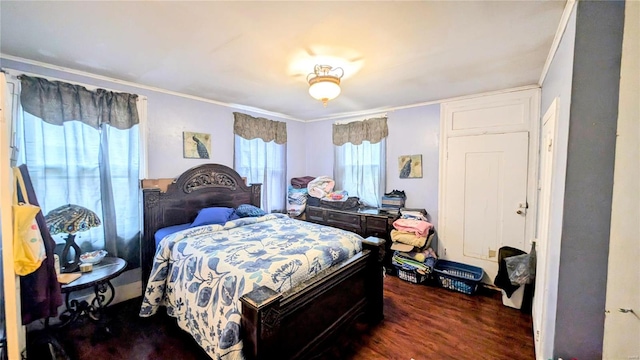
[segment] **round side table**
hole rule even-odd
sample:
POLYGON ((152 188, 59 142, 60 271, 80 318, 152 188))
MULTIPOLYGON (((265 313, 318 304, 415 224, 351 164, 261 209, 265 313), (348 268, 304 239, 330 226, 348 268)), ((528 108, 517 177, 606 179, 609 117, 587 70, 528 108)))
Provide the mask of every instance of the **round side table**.
POLYGON ((125 270, 127 263, 124 259, 113 257, 106 257, 98 264, 94 265, 92 271, 84 273, 77 279, 67 284, 61 285, 61 293, 65 295, 65 301, 66 309, 59 316, 61 323, 60 327, 65 326, 75 321, 82 315, 87 315, 93 320, 98 321, 102 316, 102 312, 113 300, 115 296, 115 289, 111 282, 112 279, 118 276, 125 270), (85 300, 79 301, 75 299, 70 300, 70 296, 73 292, 89 288, 93 288, 95 296, 91 303, 85 300))

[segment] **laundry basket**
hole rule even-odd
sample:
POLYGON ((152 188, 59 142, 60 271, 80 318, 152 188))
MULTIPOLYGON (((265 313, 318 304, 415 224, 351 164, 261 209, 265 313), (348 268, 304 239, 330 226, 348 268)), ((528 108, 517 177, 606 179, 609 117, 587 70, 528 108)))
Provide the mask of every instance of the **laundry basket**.
POLYGON ((484 273, 482 268, 447 260, 437 260, 434 270, 441 286, 448 289, 471 295, 475 293, 479 285, 484 273))

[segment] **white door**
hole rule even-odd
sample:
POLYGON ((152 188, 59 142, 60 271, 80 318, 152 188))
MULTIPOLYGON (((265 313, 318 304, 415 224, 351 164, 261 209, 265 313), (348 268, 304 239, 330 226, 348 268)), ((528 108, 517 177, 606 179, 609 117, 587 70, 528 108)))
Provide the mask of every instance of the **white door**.
POLYGON ((498 251, 501 246, 508 246, 525 250, 525 232, 527 205, 527 188, 529 136, 527 131, 513 133, 454 137, 448 138, 445 198, 447 202, 444 212, 446 224, 441 241, 445 248, 440 247, 442 255, 447 259, 483 268, 488 277, 484 280, 492 283, 498 271, 498 251))
POLYGON ((549 280, 548 261, 550 253, 558 254, 560 250, 560 244, 549 244, 549 226, 551 203, 551 188, 553 176, 554 160, 554 148, 558 102, 557 97, 552 103, 543 118, 543 127, 541 136, 540 159, 540 171, 538 185, 538 211, 536 237, 536 250, 537 260, 535 286, 536 290, 533 303, 533 318, 534 336, 537 358, 542 358, 546 340, 543 325, 544 320, 547 319, 547 302, 556 300, 555 291, 550 291, 550 284, 557 286, 557 273, 553 282, 549 280))

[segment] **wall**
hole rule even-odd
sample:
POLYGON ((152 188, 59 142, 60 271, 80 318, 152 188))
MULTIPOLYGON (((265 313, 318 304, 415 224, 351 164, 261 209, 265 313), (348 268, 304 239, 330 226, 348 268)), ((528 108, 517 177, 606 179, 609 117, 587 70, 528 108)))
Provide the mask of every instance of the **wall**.
POLYGON ((640 258, 640 242, 637 237, 640 232, 640 151, 640 105, 638 101, 640 96, 640 1, 626 2, 623 46, 621 64, 620 97, 617 131, 616 152, 612 206, 607 286, 606 312, 603 347, 603 359, 625 359, 640 358, 640 322, 634 313, 621 313, 616 309, 625 308, 640 309, 640 270, 638 262, 640 258))
POLYGON ((576 25, 565 187, 559 274, 556 324, 554 344, 554 356, 566 358, 597 359, 602 357, 611 208, 618 105, 621 48, 624 20, 624 2, 611 1, 601 2, 585 2, 579 1, 576 10, 576 25))
POLYGON ((541 330, 544 334, 544 342, 537 359, 550 359, 553 354, 553 342, 555 330, 556 307, 558 288, 558 273, 560 258, 560 247, 562 231, 563 210, 568 138, 570 114, 572 76, 576 20, 575 7, 566 26, 565 31, 549 69, 541 90, 541 114, 544 115, 554 99, 558 97, 557 130, 555 138, 555 145, 557 153, 553 171, 554 175, 551 186, 551 196, 549 222, 547 270, 548 292, 544 294, 537 294, 546 298, 546 317, 543 321, 541 330))
POLYGON ((406 191, 407 197, 405 206, 411 208, 425 208, 429 215, 429 220, 437 228, 438 208, 440 121, 440 104, 431 105, 394 111, 388 114, 389 135, 387 141, 387 192, 394 189, 406 191), (422 178, 408 179, 399 179, 398 157, 402 155, 418 155, 422 155, 422 178))
MULTIPOLYGON (((213 103, 122 84, 65 72, 0 58, 0 65, 4 68, 8 68, 35 74, 114 90, 139 94, 147 97, 148 141, 148 178, 169 178, 176 177, 189 168, 208 162, 218 163, 233 167, 234 138, 233 131, 233 112, 237 111, 247 113, 254 116, 265 116, 255 113, 231 108, 213 103), (209 160, 191 159, 183 159, 182 142, 182 131, 202 132, 211 134, 212 153, 209 160)), ((288 135, 287 154, 287 165, 290 172, 294 174, 304 170, 304 123, 266 115, 269 119, 287 122, 288 135)))
POLYGON ((306 168, 304 175, 315 176, 315 177, 324 175, 333 177, 333 168, 334 156, 332 140, 332 127, 333 121, 318 121, 305 124, 306 154, 306 168))
MULTIPOLYGON (((405 191, 407 196, 406 207, 427 209, 431 221, 437 228, 438 206, 439 133, 440 123, 440 104, 435 104, 418 107, 392 111, 387 114, 388 120, 389 134, 387 140, 387 161, 386 192, 396 189, 405 191), (422 155, 423 167, 423 177, 414 179, 399 179, 398 157, 402 155, 418 155, 422 155)), ((304 126, 307 140, 306 149, 306 175, 317 176, 324 175, 333 176, 333 162, 332 125, 334 121, 329 120, 308 123, 304 126)))

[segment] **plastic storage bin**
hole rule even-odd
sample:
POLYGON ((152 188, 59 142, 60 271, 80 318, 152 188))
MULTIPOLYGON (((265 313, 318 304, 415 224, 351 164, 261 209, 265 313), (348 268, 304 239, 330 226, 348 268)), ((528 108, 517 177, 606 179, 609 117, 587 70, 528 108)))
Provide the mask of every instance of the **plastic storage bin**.
POLYGON ((483 269, 478 267, 447 260, 437 260, 434 270, 439 282, 442 287, 470 295, 475 293, 483 276, 483 269))
POLYGON ((396 262, 395 254, 399 251, 395 251, 392 260, 392 264, 395 269, 397 275, 400 279, 417 284, 423 283, 429 278, 433 279, 432 275, 434 267, 434 265, 437 261, 434 257, 428 257, 423 264, 427 266, 425 270, 418 270, 412 266, 396 262))
POLYGON ((400 279, 416 284, 420 284, 426 281, 428 275, 425 275, 421 274, 414 270, 406 270, 396 266, 397 275, 400 279))

